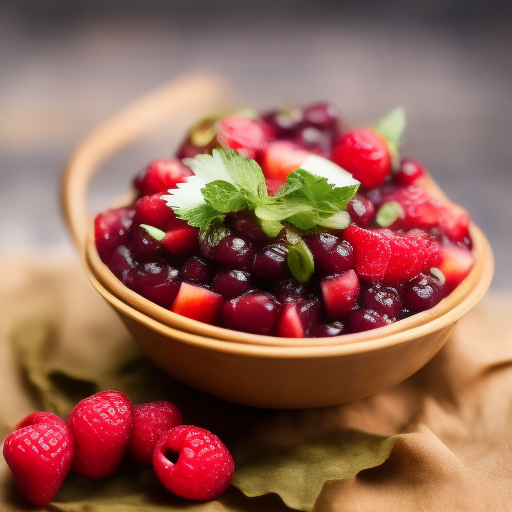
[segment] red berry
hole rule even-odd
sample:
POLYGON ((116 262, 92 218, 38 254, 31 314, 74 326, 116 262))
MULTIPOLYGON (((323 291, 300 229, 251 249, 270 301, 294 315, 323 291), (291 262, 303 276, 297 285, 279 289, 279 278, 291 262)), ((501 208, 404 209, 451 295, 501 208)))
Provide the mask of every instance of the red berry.
POLYGON ((178 159, 155 159, 147 167, 143 175, 136 178, 134 185, 140 190, 142 195, 152 195, 161 192, 165 192, 176 187, 177 183, 184 182, 186 177, 193 174, 189 168, 178 159))
POLYGON ((223 297, 220 295, 202 287, 183 282, 175 299, 170 308, 171 311, 180 315, 209 324, 214 324, 218 321, 223 304, 223 297))
POLYGON ((441 247, 436 241, 422 232, 400 235, 386 229, 378 230, 368 230, 352 225, 345 230, 345 236, 354 248, 355 262, 355 269, 358 276, 373 282, 383 281, 387 283, 400 283, 413 277, 419 273, 439 264, 441 260, 441 247))
POLYGON ((362 186, 369 189, 374 188, 382 184, 389 173, 391 168, 391 159, 388 147, 384 138, 367 128, 357 128, 345 134, 333 150, 332 159, 334 162, 352 174, 354 178, 361 182, 362 186))
POLYGON ((183 418, 181 413, 175 405, 167 401, 159 401, 135 405, 133 408, 133 427, 129 441, 128 448, 134 458, 140 463, 146 465, 152 464, 154 450, 161 436, 172 428, 182 424, 183 418))
POLYGON ((369 309, 356 309, 349 312, 347 316, 347 321, 350 332, 362 332, 385 326, 392 322, 392 320, 383 317, 373 310, 369 309))
POLYGON ((15 426, 15 430, 18 430, 22 428, 42 423, 50 424, 55 423, 57 427, 63 428, 67 428, 66 424, 60 417, 53 413, 44 411, 38 411, 32 413, 28 415, 24 418, 15 426))
POLYGON ((402 159, 400 162, 400 166, 398 172, 394 174, 394 177, 397 182, 403 185, 407 185, 411 184, 421 177, 425 175, 425 169, 421 163, 416 160, 410 159, 402 159))
POLYGON ((96 248, 102 261, 106 263, 119 245, 123 245, 128 237, 128 231, 132 223, 135 211, 133 206, 111 209, 97 215, 94 223, 96 248))
POLYGON ((308 336, 311 329, 316 328, 319 322, 320 314, 320 307, 318 299, 314 300, 300 300, 296 302, 287 302, 284 306, 276 323, 275 332, 277 336, 297 338, 303 338, 308 336))
POLYGON ((272 330, 277 317, 279 306, 276 300, 271 294, 258 291, 256 292, 250 292, 225 303, 222 310, 222 319, 228 328, 256 334, 269 334, 272 330))
POLYGON ((132 424, 132 409, 130 401, 123 393, 116 391, 103 391, 84 399, 77 404, 69 417, 68 424, 75 438, 76 451, 73 466, 76 472, 89 478, 100 479, 112 475, 118 468, 129 440, 132 424))
POLYGON ((135 204, 135 213, 134 222, 138 224, 146 224, 157 228, 166 231, 171 223, 175 221, 176 217, 172 208, 168 207, 165 200, 161 197, 166 194, 164 192, 154 194, 141 197, 135 204))
POLYGON ((231 454, 217 436, 202 428, 191 426, 179 426, 172 429, 161 437, 154 451, 153 458, 153 465, 156 475, 164 486, 173 493, 184 498, 196 500, 213 500, 221 496, 229 486, 234 472, 234 464, 231 454), (168 457, 169 451, 177 453, 179 457, 174 464, 168 457))
POLYGON ((367 226, 373 218, 375 214, 374 206, 370 199, 364 197, 358 194, 356 194, 349 202, 347 206, 347 211, 351 218, 352 222, 358 225, 363 226, 367 226))
POLYGON ((258 119, 257 120, 234 114, 217 122, 217 140, 224 148, 228 148, 236 151, 248 158, 254 159, 258 153, 273 137, 273 131, 267 123, 258 119))
POLYGON ((14 431, 4 440, 3 455, 5 460, 12 472, 16 484, 25 497, 35 506, 44 507, 51 502, 71 468, 74 455, 74 439, 67 425, 61 420, 50 413, 34 413, 23 420, 20 424, 25 426, 14 431))
POLYGON ((325 311, 327 316, 331 320, 339 320, 355 306, 360 290, 360 286, 358 278, 354 270, 350 270, 340 275, 335 276, 322 280, 320 284, 321 288, 325 311))

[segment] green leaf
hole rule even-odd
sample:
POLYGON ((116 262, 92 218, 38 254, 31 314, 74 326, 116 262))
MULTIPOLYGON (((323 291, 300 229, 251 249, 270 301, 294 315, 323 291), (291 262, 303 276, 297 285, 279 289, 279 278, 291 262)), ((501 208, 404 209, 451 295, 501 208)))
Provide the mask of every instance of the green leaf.
POLYGON ((248 497, 260 496, 270 493, 277 493, 289 508, 306 511, 312 510, 316 500, 320 494, 326 481, 353 478, 362 470, 381 465, 387 459, 397 438, 374 435, 358 431, 337 431, 317 439, 306 440, 291 446, 259 446, 248 447, 244 459, 238 461, 233 484, 248 497))
POLYGON ((314 271, 314 260, 311 252, 303 240, 299 239, 298 243, 290 246, 287 256, 287 263, 294 277, 300 282, 304 283, 308 281, 314 271))
POLYGON ((337 187, 329 183, 327 178, 315 175, 303 169, 299 169, 294 171, 288 176, 286 184, 292 191, 287 193, 287 200, 293 199, 297 202, 301 202, 310 206, 320 215, 325 216, 329 216, 341 210, 346 210, 348 203, 358 190, 358 185, 356 184, 343 187, 337 187))
POLYGON ((247 208, 248 202, 244 193, 238 189, 232 184, 225 181, 218 180, 209 183, 201 190, 205 201, 220 213, 228 213, 242 210, 247 208))
POLYGON ((192 226, 200 228, 201 235, 207 232, 211 225, 217 222, 223 222, 225 218, 225 214, 219 212, 209 204, 204 204, 180 214, 178 216, 189 223, 192 226))
POLYGON ((378 225, 382 227, 386 227, 390 226, 399 218, 405 218, 405 213, 401 204, 395 201, 389 201, 391 202, 384 203, 379 209, 376 215, 376 221, 378 225))
POLYGON ((406 127, 406 114, 403 106, 398 106, 392 110, 378 121, 374 129, 379 134, 386 139, 394 141, 398 144, 406 127))
POLYGON ((374 128, 375 132, 381 135, 386 141, 390 154, 393 168, 398 168, 400 157, 399 150, 401 143, 401 138, 406 127, 406 116, 404 106, 398 106, 379 120, 374 128))

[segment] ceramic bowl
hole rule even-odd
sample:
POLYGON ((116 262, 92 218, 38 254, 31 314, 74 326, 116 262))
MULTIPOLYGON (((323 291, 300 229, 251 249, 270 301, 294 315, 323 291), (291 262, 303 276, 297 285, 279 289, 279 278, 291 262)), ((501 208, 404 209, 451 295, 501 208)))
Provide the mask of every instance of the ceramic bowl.
POLYGON ((94 244, 92 225, 86 202, 88 182, 102 161, 126 144, 154 128, 168 116, 179 116, 188 108, 219 102, 225 90, 221 80, 211 76, 188 76, 144 98, 107 122, 82 143, 71 158, 63 179, 63 202, 65 217, 81 256, 91 283, 116 311, 130 332, 152 360, 172 376, 196 388, 232 402, 250 406, 274 408, 311 408, 344 403, 365 397, 398 383, 414 373, 430 360, 448 339, 457 321, 479 301, 489 287, 494 269, 492 251, 483 233, 472 223, 471 227, 476 263, 469 276, 447 297, 434 308, 387 326, 367 332, 328 338, 299 339, 252 335, 205 324, 179 316, 158 306, 125 287, 100 260, 94 244))

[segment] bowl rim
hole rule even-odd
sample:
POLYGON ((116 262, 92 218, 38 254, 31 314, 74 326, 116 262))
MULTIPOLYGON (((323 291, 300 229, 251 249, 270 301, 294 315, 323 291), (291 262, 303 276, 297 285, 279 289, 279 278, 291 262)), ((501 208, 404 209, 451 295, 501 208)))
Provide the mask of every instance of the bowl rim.
POLYGON ((471 222, 470 230, 474 245, 475 263, 469 275, 446 297, 431 309, 414 314, 407 318, 373 330, 359 333, 343 334, 334 337, 304 338, 290 338, 252 334, 211 325, 185 317, 159 306, 126 287, 101 260, 97 252, 92 229, 90 231, 85 249, 84 257, 87 269, 97 282, 101 284, 102 289, 108 289, 110 294, 135 310, 161 324, 174 329, 196 335, 219 340, 252 345, 293 347, 349 345, 367 340, 368 332, 372 332, 372 339, 384 338, 431 322, 460 307, 464 310, 459 317, 470 309, 483 295, 489 286, 493 276, 494 264, 491 247, 479 228, 471 222))
POLYGON ((368 352, 389 347, 410 341, 441 329, 458 320, 478 302, 488 289, 494 272, 494 261, 491 248, 483 233, 474 225, 472 229, 480 239, 479 257, 472 271, 460 286, 464 289, 463 295, 453 306, 449 300, 443 306, 433 313, 437 306, 427 311, 423 322, 396 332, 389 332, 388 326, 362 333, 342 335, 327 339, 335 341, 327 345, 315 343, 319 338, 305 338, 309 344, 295 345, 277 345, 240 342, 224 339, 219 339, 188 332, 166 325, 136 309, 108 290, 98 279, 91 268, 87 264, 86 272, 93 286, 111 305, 121 313, 164 336, 185 343, 211 350, 246 356, 262 356, 274 358, 284 358, 329 357, 368 352), (353 336, 353 341, 347 343, 342 339, 353 336), (439 311, 448 308, 441 315, 439 311), (478 276, 474 271, 478 268, 478 276), (372 336, 368 339, 370 332, 372 336))

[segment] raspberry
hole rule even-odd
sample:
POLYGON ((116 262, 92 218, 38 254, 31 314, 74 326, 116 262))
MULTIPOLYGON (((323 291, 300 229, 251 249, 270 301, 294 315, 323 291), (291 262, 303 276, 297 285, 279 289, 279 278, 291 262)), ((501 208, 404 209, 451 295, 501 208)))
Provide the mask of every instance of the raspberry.
POLYGON ((153 466, 157 476, 163 485, 171 492, 181 497, 196 500, 212 500, 221 496, 230 484, 234 471, 234 464, 231 454, 217 436, 202 428, 191 426, 179 426, 172 429, 161 437, 155 449, 153 456, 153 466), (170 451, 180 454, 174 464, 168 457, 170 451))
POLYGON ((369 230, 352 225, 345 230, 346 239, 353 245, 355 257, 355 267, 357 275, 372 282, 382 281, 388 283, 399 283, 405 281, 430 268, 439 265, 442 258, 440 245, 433 239, 427 236, 422 232, 399 235, 387 229, 377 230, 369 230))
POLYGON ((4 441, 3 454, 4 458, 12 472, 15 482, 22 493, 33 505, 41 507, 48 505, 56 494, 66 476, 71 468, 74 455, 74 439, 67 425, 59 418, 51 413, 33 413, 20 422, 20 427, 9 435, 4 441))
POLYGON ((172 428, 181 424, 183 420, 182 414, 175 405, 167 401, 159 401, 135 405, 133 408, 133 427, 128 446, 128 448, 134 458, 140 463, 146 465, 151 465, 155 447, 161 436, 172 428))
POLYGON ((162 230, 166 231, 171 223, 175 222, 176 217, 172 208, 168 207, 166 203, 161 197, 166 194, 164 192, 154 194, 141 197, 135 204, 135 213, 134 222, 137 224, 147 224, 162 230))
POLYGON ((391 168, 391 159, 388 147, 385 140, 369 128, 359 128, 346 133, 339 142, 333 149, 332 160, 346 170, 352 174, 354 178, 361 182, 362 186, 369 189, 374 188, 382 184, 389 173, 391 168))
POLYGON ((142 195, 152 195, 160 192, 164 192, 170 189, 176 188, 177 183, 184 182, 186 177, 192 175, 192 171, 178 159, 172 159, 168 160, 162 159, 155 159, 147 167, 143 175, 136 178, 134 182, 135 187, 139 189, 142 195))
POLYGON ((76 452, 73 466, 77 473, 90 478, 99 479, 112 475, 118 468, 129 440, 132 424, 132 409, 130 401, 123 393, 116 391, 104 391, 86 398, 78 403, 71 413, 68 424, 75 437, 76 452))

